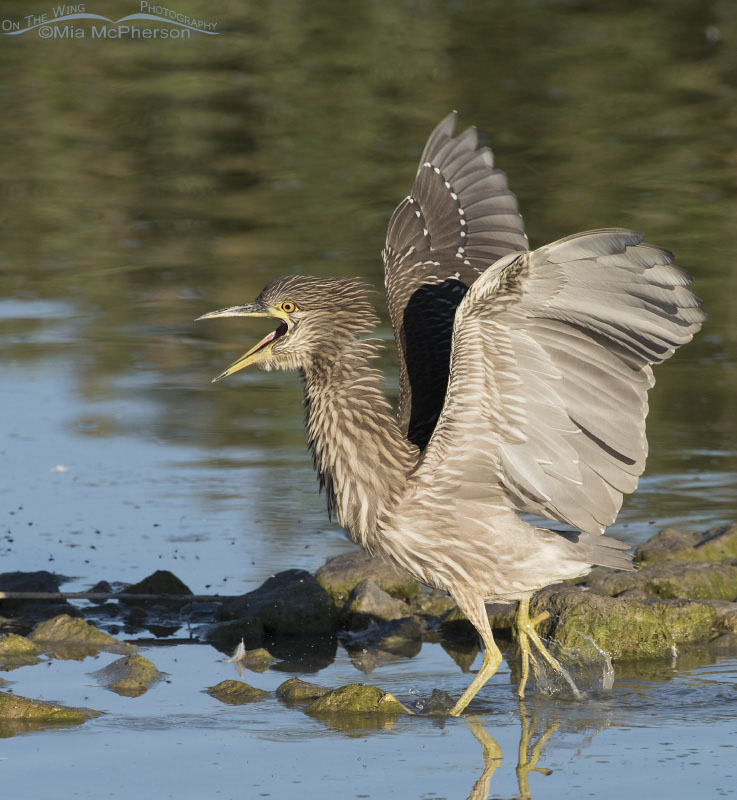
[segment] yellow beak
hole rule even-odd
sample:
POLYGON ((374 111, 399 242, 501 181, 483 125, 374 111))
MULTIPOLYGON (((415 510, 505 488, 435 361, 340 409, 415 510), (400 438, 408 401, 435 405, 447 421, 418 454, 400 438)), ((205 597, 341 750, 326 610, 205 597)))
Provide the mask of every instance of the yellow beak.
POLYGON ((279 308, 268 309, 258 304, 248 304, 213 311, 198 317, 195 321, 220 317, 228 317, 241 316, 275 318, 280 320, 279 327, 266 336, 256 345, 232 364, 212 381, 214 383, 242 369, 265 359, 270 355, 273 342, 285 333, 288 328, 286 318, 279 308))

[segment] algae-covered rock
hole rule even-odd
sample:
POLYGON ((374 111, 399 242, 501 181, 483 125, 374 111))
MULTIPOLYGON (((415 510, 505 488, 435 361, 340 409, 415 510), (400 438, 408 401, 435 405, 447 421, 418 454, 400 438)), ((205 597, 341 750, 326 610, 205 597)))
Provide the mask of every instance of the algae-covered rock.
POLYGON ((667 528, 662 530, 647 542, 637 548, 635 554, 635 561, 650 563, 670 559, 693 561, 721 561, 732 558, 737 558, 737 524, 713 527, 702 533, 692 533, 673 528, 667 528))
POLYGON ((329 595, 309 572, 291 568, 268 579, 261 587, 240 597, 224 603, 221 614, 232 620, 210 626, 205 633, 206 639, 219 647, 233 648, 243 638, 248 649, 259 647, 270 641, 284 637, 323 637, 333 635, 337 625, 337 610, 329 595))
POLYGON ((361 550, 330 558, 317 572, 315 577, 337 604, 342 606, 358 583, 368 578, 381 589, 394 597, 409 601, 419 590, 419 585, 408 573, 382 558, 370 556, 361 550))
POLYGON ((418 591, 411 597, 409 605, 410 611, 413 615, 422 615, 432 617, 442 617, 457 607, 455 601, 448 595, 438 590, 428 588, 420 585, 418 591))
POLYGON ((137 697, 145 693, 151 685, 160 679, 163 675, 152 662, 140 655, 136 654, 118 659, 103 669, 91 673, 101 685, 120 695, 130 697, 137 697))
POLYGON ((120 653, 133 652, 136 648, 130 644, 121 642, 82 619, 64 614, 38 624, 28 637, 31 641, 61 659, 80 659, 104 650, 120 653))
POLYGON ((357 684, 351 684, 340 688, 332 690, 313 701, 306 709, 308 713, 318 715, 323 714, 346 713, 395 714, 405 713, 409 710, 390 693, 384 691, 377 687, 357 684))
POLYGON ((207 693, 216 699, 224 703, 231 705, 241 705, 263 699, 270 696, 268 692, 254 687, 244 682, 235 680, 224 680, 217 684, 206 689, 207 693))
POLYGON ((294 703, 311 701, 328 694, 331 690, 320 685, 304 681, 296 677, 288 680, 280 685, 276 691, 276 696, 281 700, 294 703))
POLYGON ((407 603, 393 597, 387 592, 380 588, 370 579, 363 579, 353 589, 341 613, 345 626, 351 629, 358 629, 373 623, 400 619, 409 616, 409 607, 407 603))
POLYGON ((574 649, 580 648, 582 643, 581 634, 588 635, 614 659, 662 656, 671 651, 673 645, 709 640, 717 622, 717 611, 710 603, 690 600, 663 600, 654 598, 618 597, 603 596, 578 586, 543 589, 534 596, 531 603, 531 616, 547 610, 551 616, 538 627, 542 635, 554 639, 564 647, 574 649))
POLYGON ((25 637, 15 634, 0 634, 0 659, 10 656, 37 656, 41 651, 32 641, 25 637))
POLYGON ((684 563, 683 561, 664 560, 649 564, 636 572, 622 572, 614 570, 601 571, 587 581, 589 588, 601 594, 616 596, 627 590, 634 589, 641 589, 645 594, 662 598, 713 599, 733 601, 737 596, 737 568, 734 564, 697 561, 684 563))
POLYGON ((278 661, 266 648, 257 648, 248 651, 244 651, 238 662, 252 671, 260 673, 265 672, 270 666, 278 661))
POLYGON ((25 637, 15 634, 8 634, 0 635, 0 669, 13 669, 22 666, 26 666, 38 663, 38 656, 41 651, 34 643, 25 637))
POLYGON ((33 700, 20 696, 8 693, 0 693, 0 737, 2 733, 2 724, 9 720, 32 722, 57 723, 81 723, 91 718, 99 716, 101 712, 86 708, 65 707, 48 701, 33 700))

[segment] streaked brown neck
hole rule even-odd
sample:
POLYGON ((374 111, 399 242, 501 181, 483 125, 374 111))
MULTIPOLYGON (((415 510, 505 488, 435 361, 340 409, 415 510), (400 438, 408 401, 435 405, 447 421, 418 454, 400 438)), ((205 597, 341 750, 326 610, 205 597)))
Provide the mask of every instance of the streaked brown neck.
POLYGON ((327 495, 329 513, 336 511, 340 522, 355 542, 372 552, 378 519, 395 504, 405 487, 408 473, 417 464, 417 449, 402 436, 391 408, 382 391, 383 375, 371 366, 371 360, 377 357, 379 348, 375 340, 353 340, 345 346, 338 358, 316 363, 304 370, 306 426, 314 465, 327 495))

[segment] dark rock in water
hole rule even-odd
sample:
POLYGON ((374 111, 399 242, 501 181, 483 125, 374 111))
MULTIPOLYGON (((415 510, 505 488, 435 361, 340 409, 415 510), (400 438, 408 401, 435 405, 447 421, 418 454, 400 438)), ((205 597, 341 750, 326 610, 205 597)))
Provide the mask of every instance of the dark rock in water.
POLYGON ((342 610, 341 617, 344 627, 354 630, 360 629, 372 624, 405 618, 409 616, 409 607, 406 602, 396 599, 380 588, 370 579, 364 579, 357 584, 352 591, 348 600, 342 610))
MULTIPOLYGON (((253 649, 284 637, 309 637, 332 636, 336 628, 338 612, 331 598, 311 574, 302 570, 292 569, 280 573, 270 578, 259 588, 239 598, 224 602, 220 615, 229 621, 208 627, 205 637, 217 645, 228 643, 232 648, 243 638, 246 649, 253 649)), ((273 654, 275 648, 268 647, 273 654)))
POLYGON ((45 570, 33 572, 18 572, 0 573, 0 591, 15 592, 58 592, 60 585, 66 578, 49 572, 45 570))
POLYGON ((603 596, 579 586, 569 587, 549 587, 537 593, 531 601, 531 616, 547 610, 551 616, 538 627, 542 636, 555 639, 561 646, 575 650, 582 646, 582 634, 589 636, 614 659, 656 657, 671 653, 674 645, 705 641, 710 638, 717 622, 717 612, 710 602, 674 599, 613 597, 603 596))
POLYGON ((358 583, 367 579, 371 580, 381 589, 394 597, 409 601, 419 590, 419 585, 408 573, 382 558, 372 557, 361 550, 330 558, 316 573, 316 578, 331 596, 335 602, 342 606, 358 583))
POLYGON ((420 585, 418 591, 411 597, 409 605, 411 614, 437 618, 444 616, 457 607, 455 601, 445 593, 438 590, 432 590, 426 587, 420 585))
POLYGON ((452 709, 456 701, 450 694, 442 690, 434 689, 429 700, 422 704, 417 706, 417 710, 424 714, 442 716, 447 716, 448 712, 452 709))
POLYGON ((296 677, 288 680, 279 686, 276 691, 276 696, 281 700, 291 703, 305 702, 314 700, 327 694, 331 691, 329 688, 316 684, 303 681, 296 677))
MULTIPOLYGON (((113 590, 111 585, 108 581, 102 580, 95 584, 89 591, 91 593, 100 593, 111 594, 113 590)), ((108 602, 105 600, 99 600, 95 601, 90 601, 96 603, 103 603, 108 602)))
MULTIPOLYGON (((139 582, 128 587, 123 591, 127 594, 185 595, 192 595, 190 588, 168 570, 158 570, 139 582)), ((169 604, 187 602, 182 600, 177 601, 162 597, 160 600, 144 600, 138 601, 128 599, 122 602, 129 604, 140 603, 148 605, 162 603, 169 604)))
POLYGON ((357 713, 394 714, 405 713, 409 710, 395 698, 391 693, 385 692, 378 687, 355 684, 352 684, 330 691, 315 700, 305 709, 307 713, 316 715, 342 713, 357 713))
POLYGON ((106 667, 90 674, 95 677, 102 686, 120 695, 130 697, 137 697, 145 693, 151 685, 160 679, 162 675, 152 662, 140 655, 130 655, 116 660, 106 667))
POLYGON ((624 572, 608 570, 591 577, 587 582, 587 586, 595 592, 616 597, 626 590, 640 589, 647 595, 670 599, 715 599, 733 601, 737 596, 737 566, 727 563, 717 563, 698 561, 686 563, 674 560, 665 560, 649 564, 643 568, 634 572, 624 572))
POLYGON ((235 680, 224 680, 214 686, 206 688, 207 693, 221 702, 231 705, 242 705, 264 699, 270 696, 269 692, 254 687, 244 682, 235 680))
POLYGON ((637 548, 635 552, 635 560, 639 562, 653 562, 671 559, 694 561, 720 561, 737 558, 737 524, 713 527, 703 533, 692 533, 673 528, 665 528, 647 542, 637 548))
MULTIPOLYGON (((27 620, 36 621, 62 613, 68 613, 76 616, 79 612, 72 605, 63 600, 53 599, 46 600, 38 599, 0 599, 0 614, 21 617, 27 620)), ((16 572, 0 573, 0 591, 11 592, 42 592, 55 593, 60 591, 60 584, 68 578, 43 570, 32 572, 16 572)))

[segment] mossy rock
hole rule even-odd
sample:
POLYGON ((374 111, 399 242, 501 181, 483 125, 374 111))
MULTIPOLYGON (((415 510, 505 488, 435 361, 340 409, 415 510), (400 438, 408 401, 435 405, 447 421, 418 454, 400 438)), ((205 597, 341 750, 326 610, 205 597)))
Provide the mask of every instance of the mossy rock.
POLYGON ((661 600, 653 598, 625 597, 606 597, 576 586, 543 590, 535 595, 531 603, 531 616, 546 610, 552 615, 539 626, 540 633, 567 648, 578 649, 582 646, 581 634, 588 635, 614 659, 658 657, 669 653, 675 645, 709 640, 717 624, 717 610, 709 603, 690 600, 661 600))
POLYGON ((35 644, 25 637, 12 633, 0 635, 0 668, 7 670, 14 669, 23 666, 27 666, 35 664, 39 662, 38 656, 41 651, 35 644))
POLYGON ((99 716, 101 712, 86 708, 76 708, 63 706, 47 701, 34 700, 9 693, 0 693, 0 724, 8 720, 32 722, 59 723, 81 723, 91 718, 99 716))
POLYGON ((358 583, 368 578, 381 589, 393 597, 409 602, 420 589, 419 584, 410 574, 383 558, 373 557, 362 551, 354 551, 329 559, 317 572, 315 576, 318 581, 338 605, 343 606, 358 583))
POLYGON ((80 659, 103 650, 119 653, 135 652, 136 648, 128 643, 121 643, 113 637, 80 618, 63 614, 38 624, 28 637, 33 643, 52 653, 55 657, 63 659, 80 659))
POLYGON ((377 687, 357 684, 351 684, 330 691, 313 701, 306 709, 308 713, 316 715, 343 713, 360 713, 394 715, 408 712, 407 708, 402 704, 390 693, 384 691, 377 687))
POLYGON ((134 654, 116 660, 106 667, 91 674, 95 677, 102 686, 120 695, 130 697, 138 697, 145 693, 151 685, 159 680, 163 674, 146 658, 138 654, 134 654))
POLYGON ((669 560, 663 560, 646 566, 634 572, 623 572, 612 570, 603 571, 591 577, 587 584, 593 591, 612 596, 616 596, 627 590, 638 589, 648 595, 666 599, 711 599, 733 601, 737 598, 737 566, 729 563, 709 562, 688 562, 669 560))
POLYGON ((254 687, 244 682, 235 680, 224 680, 217 684, 206 689, 206 691, 209 695, 222 702, 231 705, 241 705, 263 699, 270 696, 269 692, 254 687))
POLYGON ((297 703, 311 701, 324 696, 331 691, 329 688, 316 684, 304 681, 296 677, 288 680, 280 685, 276 691, 276 696, 281 700, 292 703, 297 703))
POLYGON ((737 558, 737 524, 713 527, 702 533, 694 533, 666 527, 648 541, 638 547, 635 552, 635 561, 651 563, 666 560, 707 561, 723 561, 728 559, 737 558))

